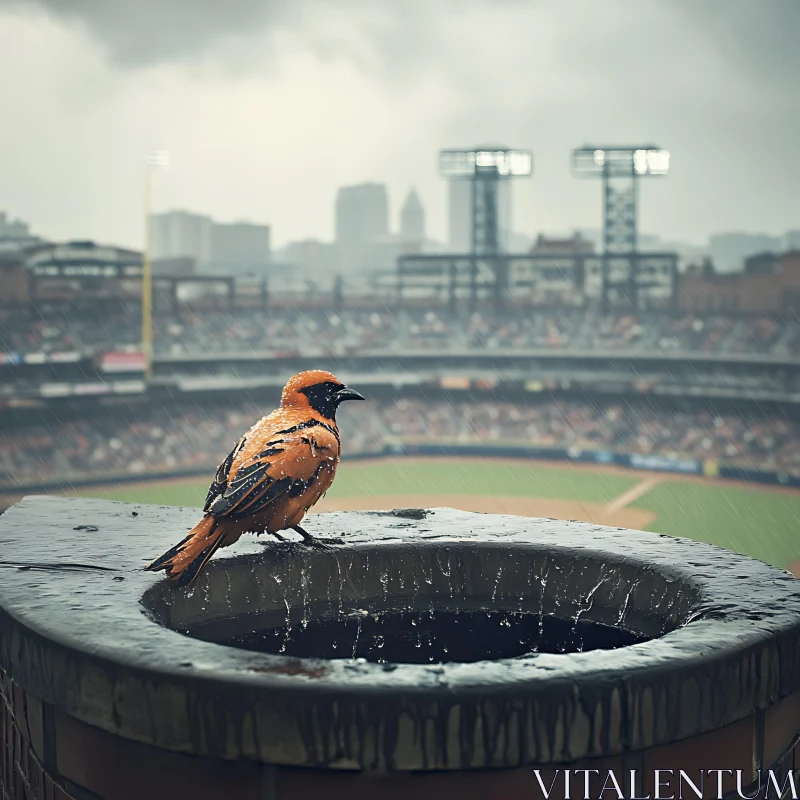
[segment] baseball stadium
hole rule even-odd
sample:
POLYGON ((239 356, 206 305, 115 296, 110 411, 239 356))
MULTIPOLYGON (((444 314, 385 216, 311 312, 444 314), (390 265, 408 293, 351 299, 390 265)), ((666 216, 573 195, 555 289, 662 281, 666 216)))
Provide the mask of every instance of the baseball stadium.
MULTIPOLYGON (((259 281, 156 264, 137 252, 85 242, 35 243, 0 265, 0 544, 0 786, 23 798, 329 797, 556 797, 532 788, 532 765, 607 765, 651 787, 646 764, 738 768, 756 798, 760 764, 784 782, 800 768, 800 591, 800 416, 800 250, 752 257, 737 276, 679 267, 676 253, 596 254, 577 239, 539 242, 529 253, 400 254, 390 270, 335 280, 325 288, 292 288, 291 276, 259 281), (50 796, 35 787, 66 787, 50 796)), ((626 797, 653 797, 635 786, 626 797)))
MULTIPOLYGON (((685 308, 601 308, 586 297, 584 307, 497 306, 431 295, 400 304, 396 297, 274 295, 268 299, 237 294, 231 283, 226 305, 162 303, 153 314, 153 365, 147 378, 139 345, 141 312, 135 301, 52 300, 3 311, 4 385, 0 461, 4 505, 32 493, 67 494, 149 504, 201 507, 216 469, 245 430, 278 405, 282 384, 302 369, 327 368, 368 399, 341 410, 342 460, 335 483, 312 512, 445 506, 474 511, 584 521, 705 541, 796 572, 800 563, 800 431, 795 406, 800 325, 792 315, 698 313, 685 308)), ((107 259, 121 273, 133 254, 74 246, 81 258, 107 259)), ((24 266, 35 279, 43 262, 65 257, 42 248, 24 266)), ((32 291, 52 294, 58 281, 40 279, 32 291)), ((173 296, 178 277, 155 288, 173 296)), ((788 254, 784 269, 798 269, 797 254, 788 254)))
POLYGON ((799 0, 675 2, 374 2, 0 0, 0 24, 6 68, 0 218, 0 800, 529 800, 800 799, 800 102, 799 0))

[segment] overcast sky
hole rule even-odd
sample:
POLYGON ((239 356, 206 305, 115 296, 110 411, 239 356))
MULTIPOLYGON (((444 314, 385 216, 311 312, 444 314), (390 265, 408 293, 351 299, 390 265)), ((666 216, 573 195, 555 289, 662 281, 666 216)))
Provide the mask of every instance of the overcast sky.
POLYGON ((740 229, 778 234, 800 226, 800 0, 311 0, 0 0, 0 153, 0 209, 30 221, 35 231, 54 238, 87 238, 133 246, 142 242, 142 166, 148 148, 169 148, 174 166, 156 176, 155 209, 186 208, 227 220, 244 219, 272 223, 274 242, 333 235, 333 201, 338 187, 371 179, 388 183, 393 221, 410 186, 416 187, 427 210, 430 234, 445 236, 446 186, 436 173, 437 149, 489 141, 534 150, 535 175, 515 186, 514 228, 528 235, 601 225, 600 184, 572 178, 569 169, 569 149, 585 143, 654 143, 672 151, 672 174, 646 181, 641 193, 641 230, 703 244, 710 232, 740 229))

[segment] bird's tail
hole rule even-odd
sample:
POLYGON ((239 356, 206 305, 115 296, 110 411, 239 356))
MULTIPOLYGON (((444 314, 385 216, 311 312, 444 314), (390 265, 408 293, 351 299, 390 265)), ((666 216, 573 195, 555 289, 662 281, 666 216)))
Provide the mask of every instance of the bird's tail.
POLYGON ((179 586, 187 586, 195 580, 207 562, 221 545, 223 547, 226 532, 225 526, 213 517, 209 516, 202 519, 188 534, 182 541, 151 563, 144 569, 153 571, 166 570, 168 576, 179 586))

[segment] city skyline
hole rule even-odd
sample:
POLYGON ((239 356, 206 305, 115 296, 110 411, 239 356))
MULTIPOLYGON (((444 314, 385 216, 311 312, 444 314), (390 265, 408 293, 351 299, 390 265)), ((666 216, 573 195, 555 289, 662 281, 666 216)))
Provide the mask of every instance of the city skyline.
POLYGON ((601 220, 600 186, 571 177, 569 151, 587 142, 655 141, 674 155, 670 177, 642 188, 640 228, 668 240, 705 241, 714 231, 759 230, 774 235, 798 227, 800 166, 793 153, 800 108, 792 77, 800 72, 800 52, 793 44, 800 29, 800 5, 772 0, 761 14, 741 0, 660 3, 644 0, 632 14, 626 2, 609 0, 601 7, 581 0, 555 5, 523 0, 355 4, 348 1, 334 11, 318 0, 192 4, 191 13, 175 0, 130 5, 89 2, 67 5, 49 0, 0 0, 0 37, 6 73, 16 77, 0 86, 0 101, 14 125, 4 126, 0 139, 6 158, 0 166, 1 204, 52 239, 85 238, 142 246, 142 167, 149 148, 169 148, 173 166, 154 178, 153 209, 197 207, 218 218, 267 220, 279 246, 304 237, 333 238, 332 204, 338 187, 370 180, 386 184, 397 202, 415 186, 426 207, 429 236, 446 241, 448 184, 436 174, 437 150, 491 139, 534 150, 534 179, 513 187, 515 230, 526 233, 599 227, 601 220))
MULTIPOLYGON (((266 258, 243 257, 251 262, 244 271, 265 269, 270 263, 281 265, 298 264, 332 273, 338 272, 342 266, 336 252, 341 242, 308 236, 286 242, 276 248, 271 247, 271 225, 238 219, 231 221, 214 219, 208 214, 183 208, 151 213, 151 257, 155 259, 190 258, 200 269, 239 272, 245 264, 241 256, 230 261, 222 256, 221 243, 214 246, 214 231, 234 237, 243 253, 266 253, 266 258)), ((713 231, 705 242, 699 244, 666 240, 656 234, 641 231, 639 238, 641 252, 677 251, 682 266, 698 265, 708 257, 718 273, 742 272, 749 256, 771 253, 775 255, 800 249, 800 228, 786 230, 775 235, 754 231, 733 230, 713 231)), ((382 263, 373 266, 384 269, 408 245, 420 246, 422 252, 467 252, 470 245, 432 239, 425 234, 426 210, 413 187, 406 196, 393 225, 389 214, 385 233, 375 237, 367 236, 363 244, 378 245, 380 249, 372 251, 372 258, 382 263), (411 207, 415 225, 423 232, 422 236, 409 236, 404 217, 411 207)), ((534 237, 512 230, 504 231, 506 243, 501 250, 511 253, 527 253, 539 240, 560 240, 581 237, 592 243, 595 252, 603 252, 603 233, 601 228, 574 228, 537 232, 534 237)), ((19 248, 49 238, 36 236, 28 222, 0 210, 0 249, 19 248)), ((115 242, 89 240, 101 246, 120 246, 115 242)), ((466 209, 456 206, 455 218, 463 217, 466 209)), ((347 190, 377 184, 368 183, 340 188, 347 190)), ((77 242, 82 238, 72 236, 60 241, 77 242)), ((364 263, 363 268, 370 270, 369 263, 364 263)), ((470 220, 460 220, 467 226, 470 220)))

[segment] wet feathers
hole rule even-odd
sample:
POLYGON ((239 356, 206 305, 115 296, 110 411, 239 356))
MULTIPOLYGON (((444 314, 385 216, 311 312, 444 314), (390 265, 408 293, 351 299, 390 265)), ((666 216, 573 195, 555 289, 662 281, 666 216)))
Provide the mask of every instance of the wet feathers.
POLYGON ((309 544, 315 541, 298 526, 306 513, 325 493, 332 484, 341 455, 341 441, 334 417, 338 405, 345 400, 364 399, 326 371, 308 371, 294 376, 283 390, 280 407, 254 424, 242 437, 218 468, 210 487, 203 508, 205 516, 181 542, 147 566, 148 570, 165 570, 170 578, 179 585, 187 585, 194 580, 217 549, 234 544, 243 533, 275 534, 288 529, 297 529, 309 544))

